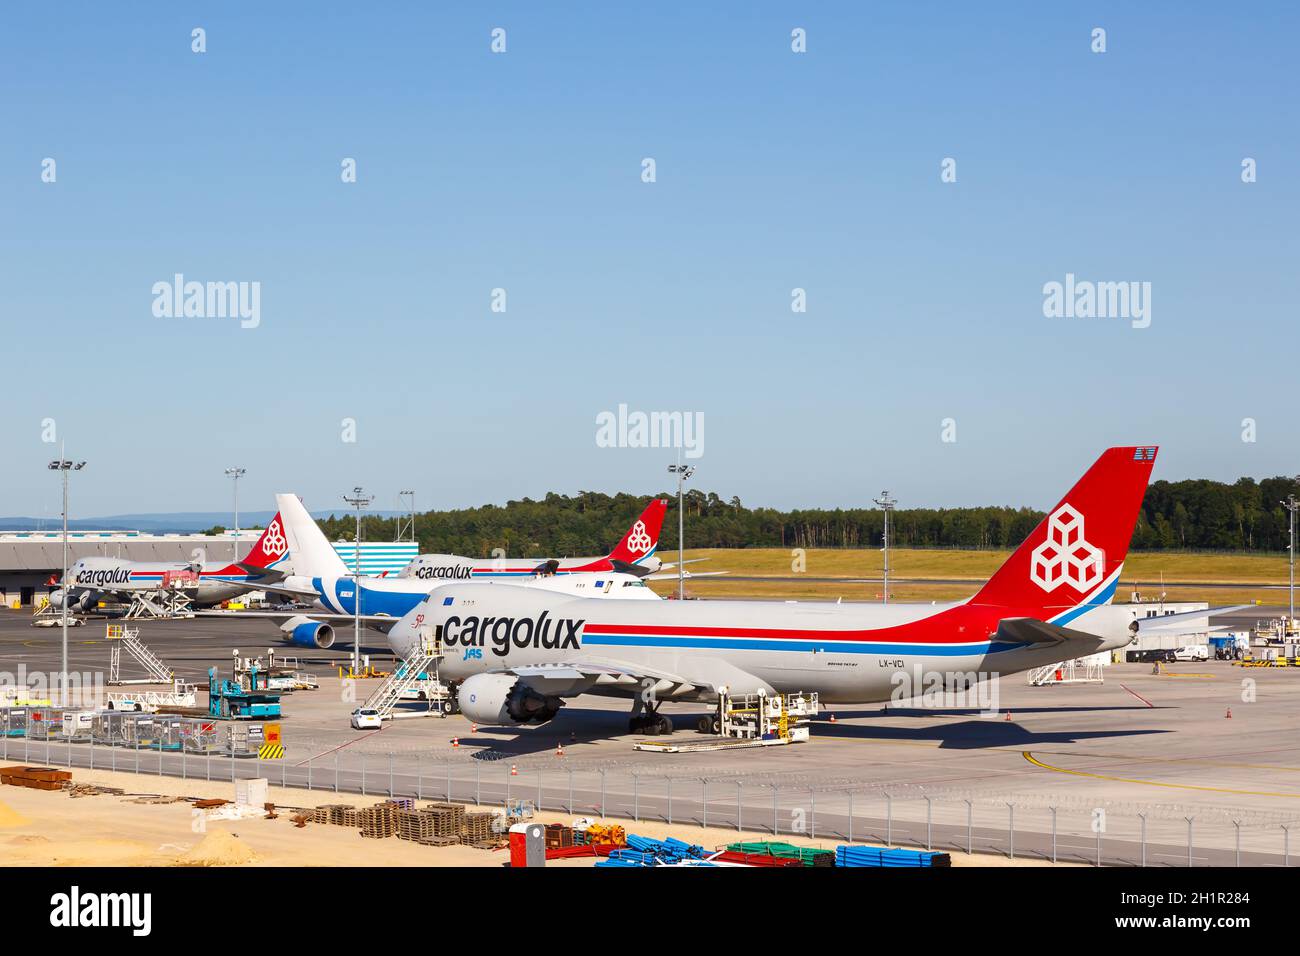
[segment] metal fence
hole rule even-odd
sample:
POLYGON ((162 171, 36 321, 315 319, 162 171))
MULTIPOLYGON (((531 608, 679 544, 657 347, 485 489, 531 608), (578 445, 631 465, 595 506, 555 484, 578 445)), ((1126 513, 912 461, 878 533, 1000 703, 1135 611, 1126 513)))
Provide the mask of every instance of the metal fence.
POLYGON ((739 773, 700 767, 667 774, 661 768, 600 765, 570 758, 526 762, 461 755, 437 757, 418 751, 380 753, 339 750, 298 762, 140 746, 69 743, 56 739, 3 738, 4 760, 212 781, 267 777, 271 783, 316 792, 454 800, 489 806, 526 798, 540 808, 575 815, 698 825, 776 837, 795 836, 828 841, 873 843, 1098 865, 1161 866, 1290 865, 1290 832, 1296 822, 1287 816, 1203 805, 1091 803, 1079 796, 1019 792, 1011 794, 871 783, 813 775, 739 773))

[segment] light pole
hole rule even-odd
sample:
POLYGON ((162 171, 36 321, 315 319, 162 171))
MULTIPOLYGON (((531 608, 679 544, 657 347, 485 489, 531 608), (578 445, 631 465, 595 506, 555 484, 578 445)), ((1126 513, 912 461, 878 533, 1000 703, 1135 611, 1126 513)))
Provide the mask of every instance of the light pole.
POLYGON ((1289 544, 1288 548, 1289 556, 1289 617, 1287 627, 1283 629, 1283 639, 1295 618, 1295 549, 1296 545, 1295 534, 1297 509, 1300 509, 1300 504, 1294 494, 1290 494, 1285 501, 1278 502, 1290 512, 1289 544))
POLYGON ((398 532, 396 536, 397 541, 403 540, 403 535, 409 526, 412 543, 416 541, 414 525, 415 499, 414 498, 415 492, 412 490, 403 490, 399 492, 399 498, 409 498, 409 509, 405 522, 399 526, 398 532))
POLYGON ((889 534, 890 514, 894 509, 897 503, 886 490, 881 492, 881 497, 873 500, 884 511, 883 548, 883 603, 888 605, 889 565, 889 534))
POLYGON ((351 495, 344 494, 343 499, 356 509, 356 531, 354 541, 354 639, 352 672, 355 676, 359 671, 359 653, 361 626, 361 581, 360 560, 361 512, 373 499, 373 495, 366 495, 360 486, 355 486, 351 495))
POLYGON ((234 564, 239 562, 239 535, 238 480, 246 473, 246 469, 242 467, 231 467, 226 469, 224 473, 233 479, 234 493, 234 522, 235 530, 234 553, 234 564))
POLYGON ((79 471, 85 467, 85 461, 75 463, 64 458, 64 446, 61 442, 60 459, 49 462, 48 469, 61 471, 62 483, 62 562, 63 566, 62 587, 63 592, 61 621, 62 625, 61 656, 61 667, 59 676, 60 702, 65 705, 70 703, 67 692, 68 674, 68 607, 70 596, 70 590, 68 578, 68 500, 69 472, 73 470, 79 471))
POLYGON ((668 466, 668 472, 676 474, 678 483, 679 525, 679 559, 678 564, 679 592, 678 599, 684 601, 684 513, 683 506, 684 496, 683 485, 696 471, 696 466, 685 466, 678 463, 668 466))

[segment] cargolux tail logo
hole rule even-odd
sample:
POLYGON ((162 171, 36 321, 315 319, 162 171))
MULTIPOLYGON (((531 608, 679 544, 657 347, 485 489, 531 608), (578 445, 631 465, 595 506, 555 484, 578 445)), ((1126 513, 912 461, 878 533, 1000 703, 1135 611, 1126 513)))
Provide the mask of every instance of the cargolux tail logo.
POLYGON ((626 539, 626 546, 629 552, 636 554, 646 553, 653 544, 651 537, 648 535, 644 521, 638 519, 633 526, 626 539))
POLYGON ((279 559, 287 552, 287 541, 279 518, 278 517, 271 522, 264 535, 262 547, 265 555, 279 559))
POLYGON ((1049 517, 1047 539, 1032 551, 1030 577, 1044 591, 1051 592, 1062 584, 1068 584, 1083 594, 1100 582, 1103 576, 1103 553, 1084 538, 1084 516, 1068 504, 1063 504, 1049 517))

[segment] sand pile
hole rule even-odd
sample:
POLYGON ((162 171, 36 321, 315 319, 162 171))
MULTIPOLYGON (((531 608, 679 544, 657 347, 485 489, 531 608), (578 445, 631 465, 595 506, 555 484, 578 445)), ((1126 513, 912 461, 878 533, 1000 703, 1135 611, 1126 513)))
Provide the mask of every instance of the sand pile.
POLYGON ((234 835, 223 831, 209 831, 200 842, 177 858, 178 862, 183 865, 200 866, 229 866, 257 863, 260 859, 253 849, 234 835))
POLYGON ((31 821, 16 812, 6 804, 0 801, 0 828, 6 828, 19 827, 28 825, 31 821))

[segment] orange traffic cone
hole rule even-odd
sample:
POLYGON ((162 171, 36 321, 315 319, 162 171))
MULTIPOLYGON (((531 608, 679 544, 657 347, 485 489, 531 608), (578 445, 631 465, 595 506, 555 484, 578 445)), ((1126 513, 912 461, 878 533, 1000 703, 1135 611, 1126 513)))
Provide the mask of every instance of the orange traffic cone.
POLYGON ((1005 715, 1005 721, 1009 722, 1012 721, 1012 713, 1008 710, 1005 715))
POLYGON ((458 737, 453 737, 450 742, 453 749, 459 748, 459 741, 458 737))
POLYGON ((829 717, 829 722, 831 723, 835 723, 837 719, 834 713, 831 713, 829 717))
POLYGON ((510 775, 513 776, 519 775, 518 774, 516 765, 512 764, 511 766, 510 775))
POLYGON ((564 751, 563 744, 561 743, 557 745, 556 757, 564 757, 564 751))
POLYGON ((1225 718, 1231 719, 1232 717, 1232 713, 1230 708, 1226 710, 1225 718))

